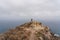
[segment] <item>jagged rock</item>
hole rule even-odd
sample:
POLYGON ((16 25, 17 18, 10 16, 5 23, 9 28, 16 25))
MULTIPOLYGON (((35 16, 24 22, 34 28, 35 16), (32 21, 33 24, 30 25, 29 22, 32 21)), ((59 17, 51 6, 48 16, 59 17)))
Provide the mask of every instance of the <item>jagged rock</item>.
POLYGON ((31 18, 31 22, 26 23, 22 25, 18 26, 14 29, 12 29, 5 33, 1 35, 0 36, 0 40, 60 40, 60 39, 52 34, 49 28, 50 27, 44 26, 41 22, 33 21, 31 18))

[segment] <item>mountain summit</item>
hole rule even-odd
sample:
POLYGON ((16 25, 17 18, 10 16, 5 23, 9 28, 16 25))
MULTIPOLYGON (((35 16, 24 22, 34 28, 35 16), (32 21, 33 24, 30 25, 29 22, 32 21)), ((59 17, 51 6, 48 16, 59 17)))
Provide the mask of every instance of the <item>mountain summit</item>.
POLYGON ((12 29, 5 33, 1 34, 0 35, 0 40, 60 40, 59 37, 55 36, 54 35, 50 30, 48 26, 44 26, 41 22, 34 21, 32 18, 31 21, 23 24, 19 26, 18 26, 14 29, 12 29))

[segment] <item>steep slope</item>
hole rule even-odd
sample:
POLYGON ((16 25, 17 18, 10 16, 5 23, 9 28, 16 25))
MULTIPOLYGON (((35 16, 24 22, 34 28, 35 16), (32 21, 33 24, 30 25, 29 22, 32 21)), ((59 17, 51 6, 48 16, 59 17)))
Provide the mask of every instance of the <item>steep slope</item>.
POLYGON ((35 21, 31 20, 31 21, 21 25, 16 27, 15 29, 12 29, 7 32, 3 34, 0 34, 0 40, 60 40, 58 37, 54 36, 54 34, 50 32, 50 31, 49 27, 45 26, 40 22, 35 21))

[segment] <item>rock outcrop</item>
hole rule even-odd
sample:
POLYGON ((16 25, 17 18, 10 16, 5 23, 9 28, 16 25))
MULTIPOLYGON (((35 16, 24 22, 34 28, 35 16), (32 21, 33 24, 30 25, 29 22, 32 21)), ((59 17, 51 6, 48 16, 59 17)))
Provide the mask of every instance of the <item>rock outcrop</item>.
POLYGON ((35 21, 31 20, 31 21, 21 25, 16 27, 15 29, 12 29, 5 33, 1 34, 0 35, 0 40, 60 40, 59 37, 54 36, 54 34, 50 31, 49 27, 45 26, 40 22, 35 21))

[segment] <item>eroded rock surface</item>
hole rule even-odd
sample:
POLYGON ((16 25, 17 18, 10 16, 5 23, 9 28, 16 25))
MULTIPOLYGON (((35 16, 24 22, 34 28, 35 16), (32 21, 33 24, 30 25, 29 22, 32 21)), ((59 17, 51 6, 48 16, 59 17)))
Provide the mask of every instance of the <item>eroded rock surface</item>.
POLYGON ((34 21, 30 21, 32 22, 28 22, 19 26, 18 26, 14 29, 12 29, 5 33, 1 34, 0 35, 0 40, 60 40, 59 37, 54 36, 54 34, 52 34, 52 33, 49 28, 50 27, 45 26, 40 22, 34 21))

